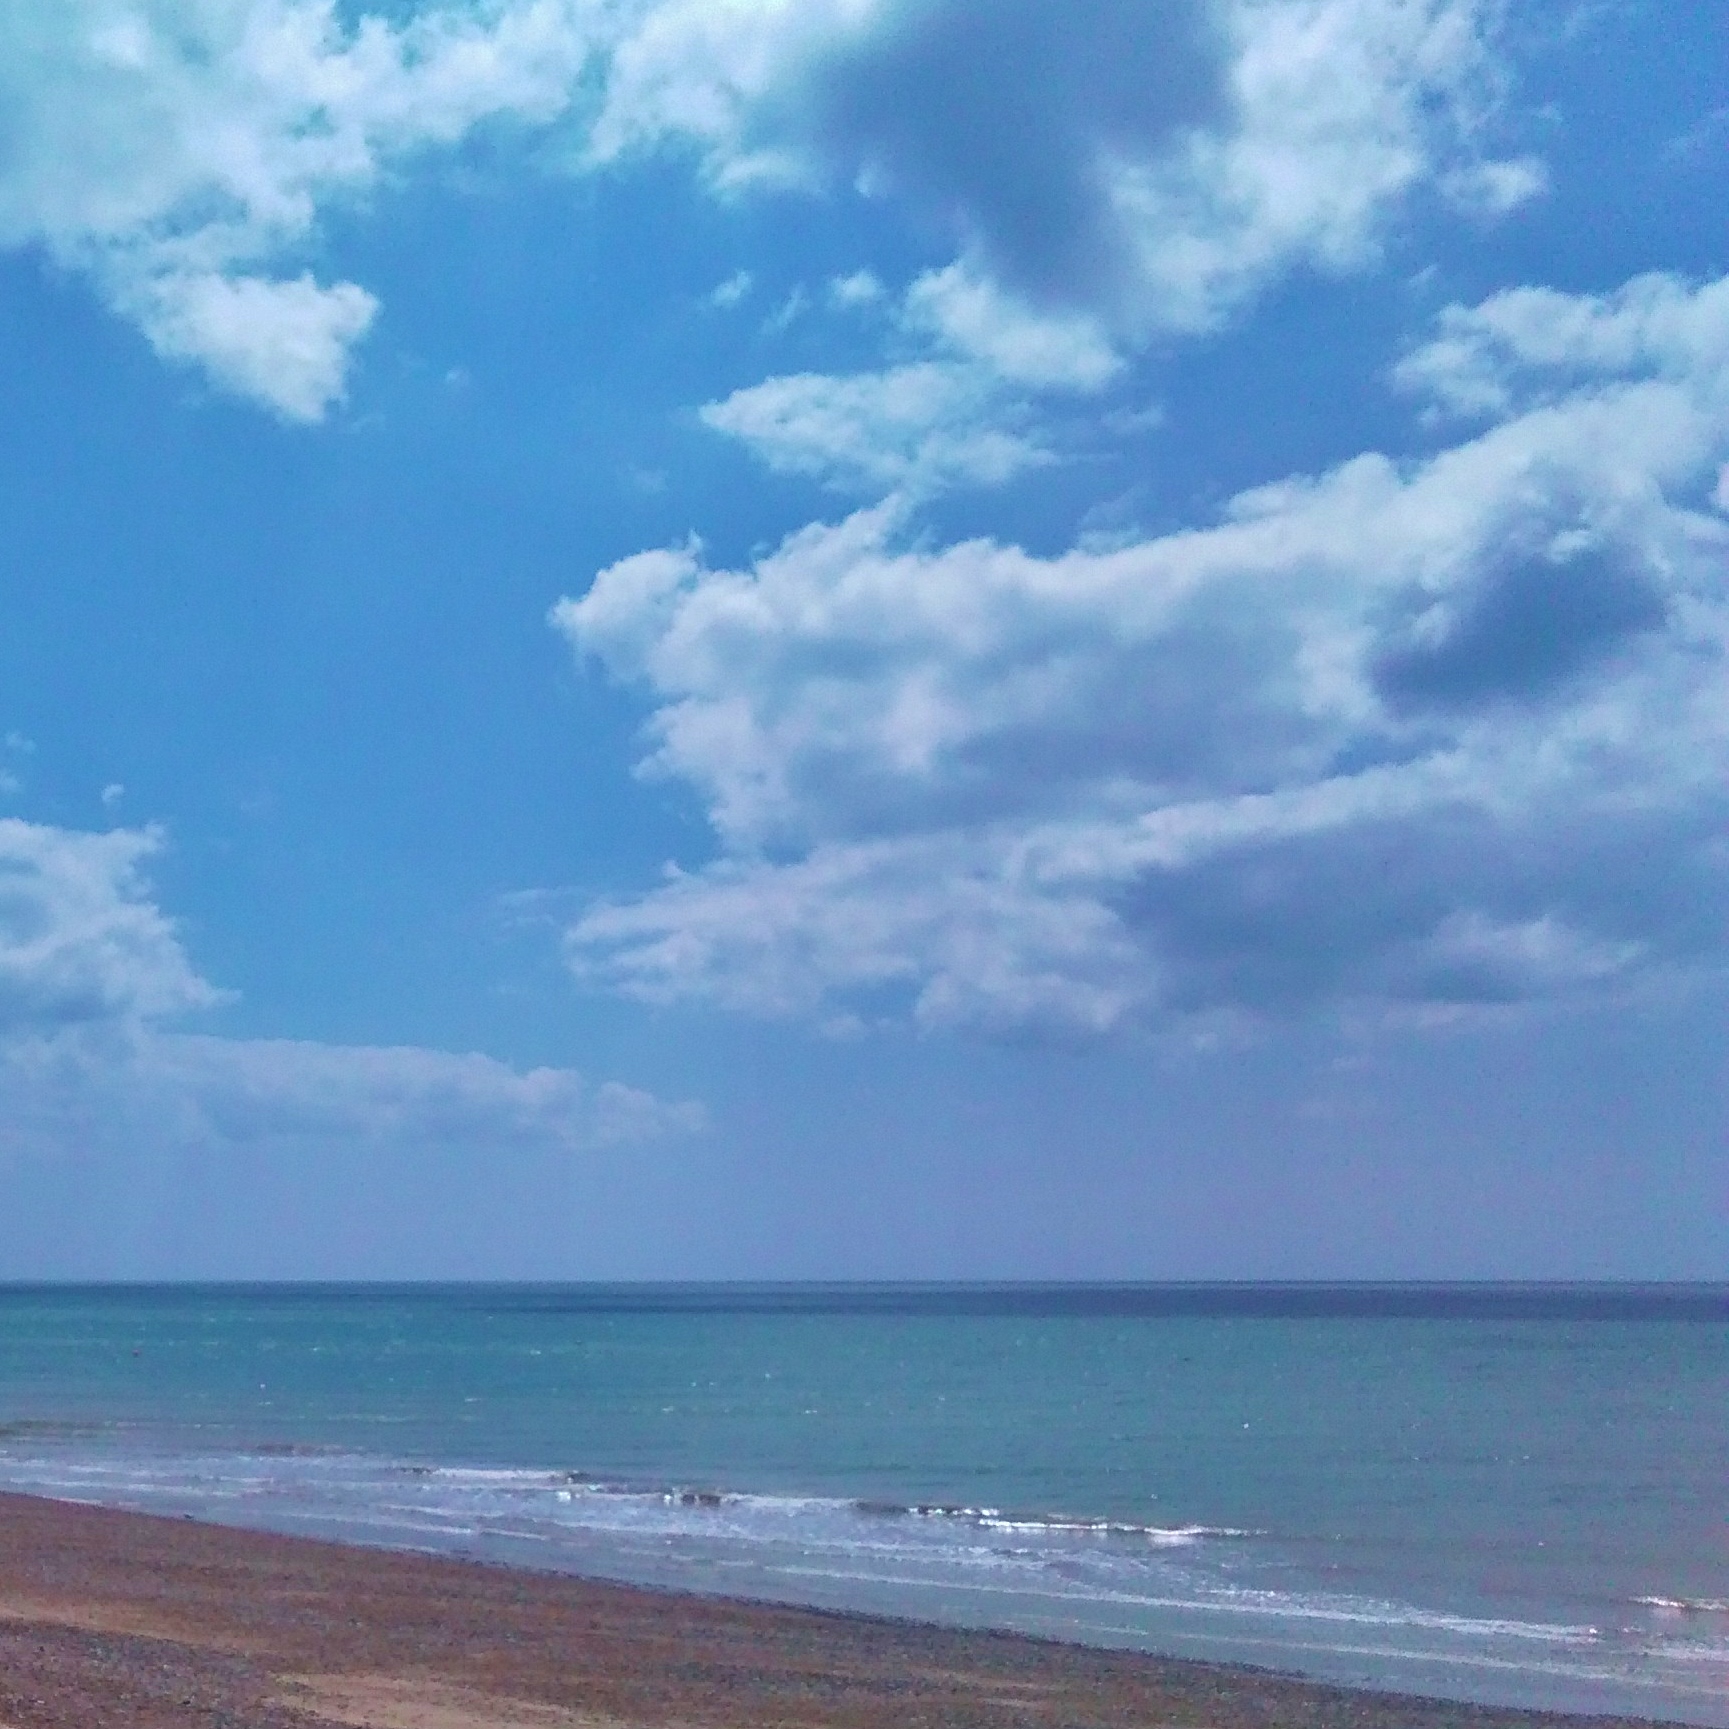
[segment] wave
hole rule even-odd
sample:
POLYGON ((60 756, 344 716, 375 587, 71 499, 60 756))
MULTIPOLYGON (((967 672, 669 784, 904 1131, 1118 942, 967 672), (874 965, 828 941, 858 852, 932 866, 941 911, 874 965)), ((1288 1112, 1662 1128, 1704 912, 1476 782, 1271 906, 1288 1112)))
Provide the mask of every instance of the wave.
MULTIPOLYGON (((398 1476, 460 1489, 503 1492, 522 1510, 550 1500, 558 1510, 647 1514, 652 1523, 631 1534, 663 1533, 670 1528, 653 1517, 657 1510, 678 1515, 678 1532, 795 1549, 809 1561, 827 1557, 826 1568, 781 1560, 777 1572, 866 1577, 878 1584, 1254 1619, 1419 1630, 1446 1636, 1580 1647, 1597 1643, 1603 1636, 1598 1626, 1455 1614, 1404 1603, 1318 1591, 1260 1589, 1193 1572, 1124 1573, 1087 1538, 1117 1539, 1114 1559, 1131 1564, 1136 1547, 1188 1550, 1210 1539, 1250 1540, 1264 1534, 1244 1528, 1198 1524, 1170 1526, 1056 1515, 1016 1515, 988 1506, 847 1498, 624 1482, 583 1472, 410 1464, 394 1467, 398 1476), (1049 1538, 1051 1546, 1013 1549, 942 1541, 945 1531, 1049 1538), (834 1571, 840 1560, 919 1563, 938 1571, 846 1573, 834 1571), (869 1532, 903 1522, 911 1529, 930 1528, 934 1543, 871 1542, 869 1532), (1046 1577, 1052 1564, 1094 1558, 1099 1568, 1056 1580, 1046 1577), (981 1567, 1008 1576, 985 1581, 981 1567), (710 1532, 708 1514, 727 1516, 710 1532)), ((517 1523, 507 1534, 543 1542, 548 1535, 517 1523)))
POLYGON ((550 1472, 514 1469, 404 1465, 397 1469, 407 1475, 498 1487, 549 1488, 560 1502, 572 1502, 578 1494, 658 1503, 663 1506, 700 1510, 847 1510, 866 1519, 940 1521, 987 1532, 1007 1534, 1121 1538, 1145 1542, 1157 1547, 1186 1547, 1210 1538, 1246 1538, 1265 1535, 1255 1530, 1195 1523, 1171 1526, 1064 1514, 1009 1511, 995 1507, 933 1502, 909 1502, 726 1490, 713 1487, 622 1482, 574 1470, 550 1472))
POLYGON ((955 1521, 985 1531, 1032 1535, 1050 1534, 1089 1535, 1143 1539, 1158 1546, 1183 1547, 1208 1538, 1243 1538, 1264 1534, 1244 1529, 1200 1524, 1165 1526, 1104 1518, 1091 1518, 1057 1514, 1008 1513, 998 1508, 932 1503, 901 1504, 861 1499, 852 1503, 857 1511, 869 1515, 955 1521))

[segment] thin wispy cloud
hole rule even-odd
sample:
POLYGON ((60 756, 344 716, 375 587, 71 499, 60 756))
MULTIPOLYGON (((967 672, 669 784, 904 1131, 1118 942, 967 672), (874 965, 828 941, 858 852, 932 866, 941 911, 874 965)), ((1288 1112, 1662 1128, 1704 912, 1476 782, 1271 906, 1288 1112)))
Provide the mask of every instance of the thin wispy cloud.
POLYGON ((0 1157, 91 1155, 94 1143, 184 1147, 205 1156, 235 1155, 250 1145, 316 1141, 335 1147, 384 1143, 411 1148, 452 1144, 491 1154, 529 1144, 576 1152, 695 1131, 704 1121, 698 1105, 664 1103, 642 1090, 545 1067, 523 1072, 481 1054, 216 1036, 176 1030, 191 1016, 218 1008, 232 997, 198 974, 174 925, 155 902, 144 869, 165 845, 162 834, 144 829, 88 833, 6 819, 0 822, 0 1095, 7 1121, 0 1157))

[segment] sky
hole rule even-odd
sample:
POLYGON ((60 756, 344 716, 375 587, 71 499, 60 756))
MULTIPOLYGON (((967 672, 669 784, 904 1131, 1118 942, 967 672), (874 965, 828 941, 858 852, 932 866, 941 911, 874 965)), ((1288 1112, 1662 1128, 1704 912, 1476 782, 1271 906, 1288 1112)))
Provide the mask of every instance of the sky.
POLYGON ((1718 0, 104 0, 100 0, 7 7, 0 33, 0 1278, 1710 1278, 1729 1261, 1729 16, 1718 0))

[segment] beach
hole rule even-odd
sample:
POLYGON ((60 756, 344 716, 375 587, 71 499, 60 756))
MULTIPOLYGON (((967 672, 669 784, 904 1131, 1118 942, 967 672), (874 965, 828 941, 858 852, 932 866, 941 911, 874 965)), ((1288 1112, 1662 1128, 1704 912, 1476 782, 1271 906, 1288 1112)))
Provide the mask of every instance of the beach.
POLYGON ((379 1729, 614 1729, 708 1725, 742 1729, 1043 1729, 1126 1729, 1127 1725, 1236 1729, 1442 1729, 1551 1729, 1638 1721, 1517 1711, 1340 1688, 1244 1668, 1100 1650, 1031 1638, 633 1588, 456 1559, 384 1551, 9 1494, 0 1496, 0 1725, 5 1729, 379 1729))

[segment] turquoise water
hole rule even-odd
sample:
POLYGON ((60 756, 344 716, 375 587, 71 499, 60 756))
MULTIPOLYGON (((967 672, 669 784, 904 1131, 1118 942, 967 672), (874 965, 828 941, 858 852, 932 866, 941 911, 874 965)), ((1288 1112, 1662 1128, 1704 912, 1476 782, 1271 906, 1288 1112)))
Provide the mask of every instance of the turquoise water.
POLYGON ((699 1590, 870 1610, 1262 1664, 1337 1679, 1489 1701, 1623 1711, 1729 1726, 1729 1289, 1176 1287, 700 1287, 196 1288, 0 1288, 0 1486, 699 1590))

